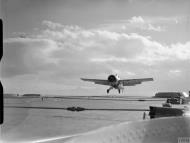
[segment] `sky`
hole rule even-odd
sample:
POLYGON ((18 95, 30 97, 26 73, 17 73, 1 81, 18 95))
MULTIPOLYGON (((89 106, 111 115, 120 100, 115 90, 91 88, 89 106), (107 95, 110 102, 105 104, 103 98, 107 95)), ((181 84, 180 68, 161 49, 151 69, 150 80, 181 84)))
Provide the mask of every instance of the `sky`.
MULTIPOLYGON (((123 79, 128 79, 153 77, 154 81, 131 87, 125 87, 124 95, 144 95, 153 96, 156 92, 165 91, 190 91, 190 77, 190 0, 88 0, 2 0, 1 6, 4 23, 4 55, 1 64, 1 77, 5 92, 22 94, 27 93, 33 93, 63 95, 105 95, 108 87, 86 82, 80 80, 81 77, 90 78, 107 79, 108 75, 113 74, 117 74, 123 79)), ((110 94, 118 94, 117 91, 112 90, 110 94)))

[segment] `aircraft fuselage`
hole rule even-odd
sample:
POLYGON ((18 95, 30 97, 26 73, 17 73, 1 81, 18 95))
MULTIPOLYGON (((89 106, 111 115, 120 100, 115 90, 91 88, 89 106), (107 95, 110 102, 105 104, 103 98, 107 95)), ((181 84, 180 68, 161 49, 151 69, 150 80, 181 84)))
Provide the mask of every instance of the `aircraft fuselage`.
POLYGON ((120 79, 118 75, 109 75, 108 78, 108 80, 110 87, 111 88, 107 89, 107 93, 109 93, 110 90, 114 88, 117 89, 118 89, 119 94, 120 92, 120 91, 124 89, 123 84, 119 82, 120 79))

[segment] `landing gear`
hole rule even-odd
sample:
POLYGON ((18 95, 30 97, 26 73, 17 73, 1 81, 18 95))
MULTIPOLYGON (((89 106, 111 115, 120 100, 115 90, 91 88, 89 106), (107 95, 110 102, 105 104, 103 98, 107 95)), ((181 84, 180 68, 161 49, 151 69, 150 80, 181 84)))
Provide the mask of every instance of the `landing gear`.
POLYGON ((109 87, 111 88, 107 89, 107 95, 112 88, 113 90, 113 87, 109 87))
POLYGON ((112 87, 112 86, 108 89, 107 90, 107 94, 108 94, 110 90, 115 89, 113 88, 117 89, 119 94, 122 92, 123 92, 124 88, 120 87, 112 87))

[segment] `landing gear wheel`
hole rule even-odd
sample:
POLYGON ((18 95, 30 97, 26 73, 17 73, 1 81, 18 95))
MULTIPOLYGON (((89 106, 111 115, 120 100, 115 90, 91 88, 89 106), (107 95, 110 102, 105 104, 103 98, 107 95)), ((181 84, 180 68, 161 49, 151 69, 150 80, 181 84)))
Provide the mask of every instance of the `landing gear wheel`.
POLYGON ((109 89, 107 89, 107 95, 109 93, 109 89))
POLYGON ((120 89, 118 91, 120 95, 121 90, 120 92, 120 89))

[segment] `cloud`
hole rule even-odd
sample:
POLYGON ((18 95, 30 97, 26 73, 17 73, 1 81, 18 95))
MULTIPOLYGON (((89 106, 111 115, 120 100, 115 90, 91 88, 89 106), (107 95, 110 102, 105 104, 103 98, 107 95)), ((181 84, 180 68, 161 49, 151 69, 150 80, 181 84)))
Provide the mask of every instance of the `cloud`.
POLYGON ((136 24, 139 23, 140 24, 144 24, 145 23, 144 19, 140 16, 137 17, 135 16, 133 17, 128 21, 132 24, 136 24))
MULTIPOLYGON (((163 45, 147 36, 143 36, 136 33, 126 34, 128 33, 115 32, 99 29, 84 29, 78 26, 66 26, 48 21, 43 22, 51 29, 46 29, 37 35, 31 35, 30 38, 12 38, 5 40, 4 69, 3 76, 10 76, 26 74, 34 74, 43 71, 54 71, 55 75, 72 75, 79 74, 81 75, 88 72, 90 73, 101 72, 102 68, 105 71, 110 71, 110 64, 119 63, 140 63, 148 66, 157 64, 159 62, 183 60, 189 60, 190 55, 190 51, 188 47, 190 46, 190 42, 182 43, 178 43, 170 45, 163 45), (97 66, 96 70, 91 68, 97 66), (96 66, 92 66, 93 63, 96 66)), ((145 23, 142 17, 135 17, 131 19, 131 23, 145 23)))
POLYGON ((157 16, 158 17, 144 16, 133 16, 132 18, 114 21, 109 21, 105 24, 100 25, 100 27, 98 28, 106 29, 109 31, 114 31, 121 32, 125 31, 126 32, 134 32, 134 31, 139 33, 148 32, 167 32, 171 26, 179 26, 179 24, 186 23, 187 23, 187 18, 186 18, 182 16, 161 17, 157 16))
MULTIPOLYGON (((56 89, 60 90, 62 85, 66 89, 76 89, 79 84, 80 86, 80 77, 95 77, 99 75, 105 78, 106 74, 117 73, 123 77, 128 76, 134 78, 134 76, 145 76, 149 77, 151 75, 157 77, 161 80, 164 80, 169 77, 171 78, 182 73, 186 73, 188 68, 190 57, 190 41, 183 43, 180 42, 167 45, 154 40, 149 36, 144 36, 137 33, 130 33, 114 31, 110 31, 106 29, 97 28, 91 29, 87 29, 77 26, 67 26, 55 23, 55 27, 53 22, 49 22, 51 24, 51 28, 49 24, 46 28, 36 35, 31 35, 25 38, 9 38, 4 41, 4 53, 2 67, 2 76, 7 79, 13 78, 18 80, 23 79, 22 81, 30 79, 33 84, 43 84, 48 86, 53 83, 51 87, 55 89, 56 85, 60 86, 56 89), (176 69, 182 72, 175 72, 176 69), (38 78, 35 81, 33 77, 38 78), (159 75, 162 71, 162 76, 159 75)), ((144 23, 142 18, 137 18, 132 20, 137 23, 144 23)))
POLYGON ((50 60, 48 56, 48 49, 53 47, 56 44, 52 41, 47 39, 40 39, 24 38, 11 38, 4 41, 4 52, 2 62, 2 76, 7 77, 26 74, 32 74, 36 73, 40 70, 45 70, 49 68, 49 66, 53 66, 53 61, 50 60))
POLYGON ((151 17, 134 16, 129 19, 116 21, 110 21, 106 24, 101 25, 100 28, 105 29, 107 29, 109 31, 114 31, 123 32, 123 31, 127 32, 136 31, 141 32, 145 31, 152 32, 165 32, 166 28, 165 29, 165 24, 167 24, 165 18, 164 20, 160 18, 158 19, 151 17))
POLYGON ((133 17, 132 18, 127 21, 129 21, 129 25, 135 28, 140 28, 142 30, 154 31, 159 32, 165 31, 165 29, 163 27, 159 26, 155 26, 152 24, 156 24, 152 22, 154 21, 142 19, 144 18, 140 16, 137 17, 135 16, 133 17))
POLYGON ((41 23, 46 26, 47 26, 52 29, 61 28, 63 28, 65 26, 59 23, 52 22, 47 20, 45 20, 41 23))
POLYGON ((159 26, 155 27, 151 24, 148 24, 148 25, 147 29, 150 30, 159 32, 164 31, 164 28, 162 28, 159 26))
POLYGON ((183 71, 176 69, 174 70, 169 70, 169 73, 173 75, 177 76, 181 75, 181 72, 183 71))
POLYGON ((157 16, 159 17, 145 17, 146 19, 152 23, 157 24, 155 23, 160 24, 176 24, 181 23, 185 21, 185 17, 183 16, 175 16, 167 17, 163 17, 159 16, 161 17, 157 16))

